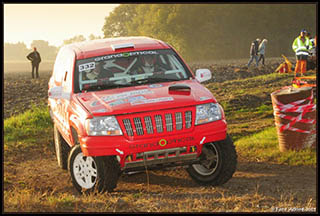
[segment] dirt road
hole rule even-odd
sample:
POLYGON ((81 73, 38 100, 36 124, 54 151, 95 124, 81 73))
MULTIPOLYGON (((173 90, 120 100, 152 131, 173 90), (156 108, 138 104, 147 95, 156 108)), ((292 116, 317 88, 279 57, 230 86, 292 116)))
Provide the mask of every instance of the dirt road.
MULTIPOLYGON (((315 211, 316 201, 316 168, 304 166, 291 166, 267 163, 251 162, 239 155, 237 170, 232 179, 221 187, 208 187, 200 186, 191 179, 182 167, 175 170, 151 171, 130 175, 122 175, 114 193, 104 195, 87 204, 73 188, 69 173, 58 168, 52 147, 45 149, 35 149, 31 152, 22 152, 17 155, 4 154, 4 175, 6 179, 4 191, 17 191, 17 194, 25 190, 32 191, 41 197, 32 208, 12 202, 4 202, 4 210, 17 212, 26 211, 30 208, 34 211, 56 212, 61 211, 81 211, 94 212, 99 211, 122 212, 186 212, 224 212, 228 211, 241 212, 315 211), (48 196, 64 196, 71 193, 79 201, 76 206, 42 205, 43 200, 48 196)), ((47 85, 50 73, 42 73, 40 80, 30 80, 29 74, 23 73, 6 74, 4 81, 4 118, 24 111, 30 108, 31 104, 46 103, 47 97, 47 85)), ((214 76, 213 81, 217 82, 244 77, 254 76, 258 74, 271 73, 282 60, 278 58, 267 70, 255 69, 243 70, 244 63, 236 65, 216 65, 210 66, 214 76)))
MULTIPOLYGON (((182 167, 176 170, 150 171, 129 175, 122 175, 114 192, 110 194, 105 194, 101 199, 102 203, 111 200, 110 207, 107 211, 128 212, 134 212, 138 211, 145 212, 153 211, 170 212, 224 212, 228 211, 241 212, 260 212, 291 211, 287 208, 315 211, 316 195, 316 168, 301 166, 301 167, 255 162, 248 162, 240 157, 237 170, 232 179, 221 187, 200 186, 191 179, 182 167)), ((40 157, 35 157, 22 161, 15 160, 11 158, 5 161, 11 163, 5 167, 6 176, 11 176, 10 181, 14 184, 7 184, 4 190, 27 190, 36 192, 39 197, 54 196, 63 196, 63 194, 71 194, 77 199, 82 199, 72 185, 69 173, 58 168, 52 151, 40 157)), ((59 209, 42 209, 46 206, 39 206, 37 211, 66 211, 66 207, 59 209)), ((21 206, 5 206, 6 210, 25 211, 21 206)), ((101 211, 94 208, 87 211, 101 211)), ((39 155, 40 153, 35 152, 31 155, 39 155)), ((82 205, 84 209, 89 208, 82 205)))

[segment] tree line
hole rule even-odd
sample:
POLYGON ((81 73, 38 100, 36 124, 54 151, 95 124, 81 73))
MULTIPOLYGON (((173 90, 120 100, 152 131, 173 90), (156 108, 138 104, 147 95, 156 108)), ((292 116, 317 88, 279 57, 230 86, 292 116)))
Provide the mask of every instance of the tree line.
MULTIPOLYGON (((188 61, 204 61, 216 59, 226 59, 249 58, 249 49, 252 41, 257 38, 263 39, 264 38, 268 39, 266 53, 266 57, 280 57, 282 53, 287 56, 294 56, 291 46, 293 41, 298 35, 301 29, 305 29, 310 32, 313 37, 316 32, 316 3, 286 3, 274 3, 270 4, 262 3, 251 4, 237 3, 230 4, 222 3, 213 3, 211 4, 122 4, 115 8, 105 19, 104 24, 101 29, 105 38, 124 36, 147 36, 162 40, 170 44, 188 61)), ((33 50, 27 48, 24 43, 20 42, 15 44, 4 43, 4 60, 25 60, 25 56, 33 50)), ((61 47, 50 46, 47 41, 39 40, 32 41, 31 47, 37 47, 43 59, 50 60, 54 60, 58 50, 61 47)), ((62 45, 77 42, 88 40, 99 39, 95 35, 91 34, 87 40, 83 35, 78 35, 72 38, 64 40, 62 45)))
POLYGON ((249 58, 249 49, 252 41, 257 38, 264 38, 268 39, 266 57, 278 57, 282 54, 289 56, 294 56, 291 46, 293 41, 299 34, 301 29, 307 29, 313 36, 316 32, 316 4, 282 4, 242 4, 226 4, 216 3, 214 4, 122 4, 114 9, 107 18, 105 16, 105 22, 103 27, 104 37, 131 36, 136 36, 141 35, 153 37, 167 42, 177 49, 186 60, 202 60, 244 58, 249 58))
POLYGON ((57 46, 59 47, 49 45, 49 42, 44 40, 33 40, 30 45, 30 49, 27 48, 26 44, 22 42, 14 43, 5 43, 4 46, 4 59, 5 61, 10 60, 16 60, 20 61, 22 60, 26 60, 26 56, 31 52, 33 51, 33 47, 36 47, 37 49, 40 53, 42 60, 55 60, 58 51, 62 45, 89 40, 100 39, 101 37, 90 34, 87 38, 82 35, 77 35, 71 38, 64 40, 61 46, 57 46))

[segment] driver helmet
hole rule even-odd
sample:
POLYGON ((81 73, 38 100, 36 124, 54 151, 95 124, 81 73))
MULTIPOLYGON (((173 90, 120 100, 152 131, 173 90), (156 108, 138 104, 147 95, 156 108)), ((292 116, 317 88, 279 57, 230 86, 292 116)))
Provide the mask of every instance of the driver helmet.
POLYGON ((148 67, 154 66, 154 65, 156 61, 156 56, 154 55, 144 55, 146 56, 142 56, 141 61, 142 61, 142 65, 147 67, 150 66, 148 67))
POLYGON ((155 69, 156 57, 155 55, 144 55, 146 56, 142 56, 141 60, 142 64, 142 67, 145 73, 153 73, 155 69))

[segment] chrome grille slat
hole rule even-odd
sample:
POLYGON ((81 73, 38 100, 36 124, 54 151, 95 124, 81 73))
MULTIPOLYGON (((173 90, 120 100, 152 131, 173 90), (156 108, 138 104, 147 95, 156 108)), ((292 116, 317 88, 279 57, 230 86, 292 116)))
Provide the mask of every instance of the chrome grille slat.
POLYGON ((132 130, 130 119, 124 119, 123 122, 125 126, 126 131, 128 135, 129 136, 133 136, 133 128, 132 130))
POLYGON ((163 132, 163 128, 162 117, 161 115, 155 115, 156 128, 158 133, 159 133, 163 132))
POLYGON ((177 112, 175 113, 176 125, 176 130, 181 130, 182 128, 182 113, 181 112, 177 112))
POLYGON ((166 129, 169 133, 170 132, 173 131, 173 127, 172 116, 171 114, 165 114, 166 129))
POLYGON ((142 135, 144 134, 143 130, 143 126, 141 120, 141 118, 137 117, 133 119, 134 121, 134 123, 136 130, 137 135, 142 135))
POLYGON ((154 133, 153 130, 152 120, 150 116, 146 116, 145 118, 144 116, 144 120, 146 127, 148 135, 149 134, 153 134, 154 133))
POLYGON ((185 128, 190 128, 192 124, 192 112, 190 111, 186 111, 185 114, 185 128))

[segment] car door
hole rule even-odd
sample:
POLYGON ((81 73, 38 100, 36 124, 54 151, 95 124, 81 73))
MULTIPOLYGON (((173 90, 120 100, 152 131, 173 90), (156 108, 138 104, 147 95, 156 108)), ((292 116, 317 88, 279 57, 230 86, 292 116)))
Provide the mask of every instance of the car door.
POLYGON ((72 77, 73 79, 72 73, 74 66, 74 61, 75 57, 74 52, 66 48, 61 48, 57 56, 54 66, 53 76, 51 78, 49 84, 49 103, 51 108, 51 112, 55 123, 64 138, 67 142, 70 140, 70 136, 68 116, 68 107, 70 103, 70 99, 72 90, 72 77))

